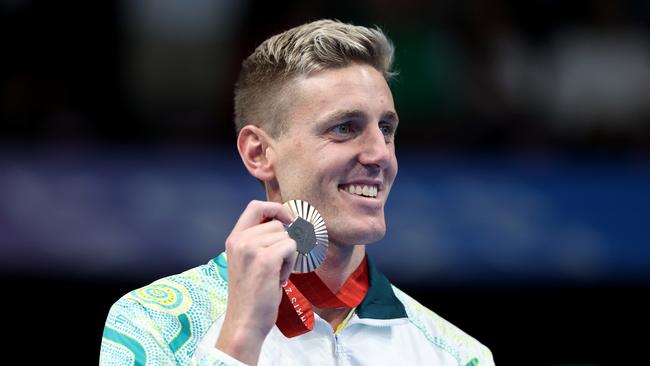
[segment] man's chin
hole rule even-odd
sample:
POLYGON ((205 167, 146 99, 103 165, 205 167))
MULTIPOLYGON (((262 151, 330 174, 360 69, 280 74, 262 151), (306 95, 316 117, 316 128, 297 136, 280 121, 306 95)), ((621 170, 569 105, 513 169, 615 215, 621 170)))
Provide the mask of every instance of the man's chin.
POLYGON ((378 228, 374 230, 357 230, 353 232, 342 232, 332 231, 329 238, 331 242, 341 246, 356 245, 360 245, 371 244, 380 240, 384 238, 386 232, 385 228, 378 228))

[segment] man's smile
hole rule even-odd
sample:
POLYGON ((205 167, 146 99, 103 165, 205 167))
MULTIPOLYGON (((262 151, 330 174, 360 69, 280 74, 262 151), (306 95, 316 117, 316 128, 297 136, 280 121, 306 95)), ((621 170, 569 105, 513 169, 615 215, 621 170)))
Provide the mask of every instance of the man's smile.
POLYGON ((373 179, 355 179, 355 180, 341 184, 338 187, 339 190, 351 195, 352 195, 369 199, 377 199, 379 192, 384 190, 384 185, 381 180, 373 179))
POLYGON ((339 190, 340 189, 351 194, 360 196, 373 198, 377 197, 378 191, 378 185, 352 184, 345 184, 339 186, 339 190))

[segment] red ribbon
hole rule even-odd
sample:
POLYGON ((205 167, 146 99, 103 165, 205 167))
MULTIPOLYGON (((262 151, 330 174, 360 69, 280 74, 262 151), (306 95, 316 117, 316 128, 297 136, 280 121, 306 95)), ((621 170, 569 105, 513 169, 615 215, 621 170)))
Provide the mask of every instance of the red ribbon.
POLYGON ((284 292, 279 307, 279 312, 276 324, 282 333, 289 338, 297 336, 311 331, 314 325, 314 316, 311 304, 319 308, 353 308, 359 305, 365 296, 369 288, 366 259, 365 256, 358 268, 352 273, 338 292, 334 294, 314 272, 304 273, 292 273, 283 288, 284 292))

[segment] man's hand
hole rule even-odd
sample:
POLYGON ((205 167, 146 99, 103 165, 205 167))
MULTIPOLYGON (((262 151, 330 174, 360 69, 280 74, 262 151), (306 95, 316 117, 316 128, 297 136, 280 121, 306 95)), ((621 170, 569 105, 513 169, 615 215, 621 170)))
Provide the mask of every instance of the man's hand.
POLYGON ((272 202, 252 201, 243 212, 233 230, 226 240, 226 248, 228 267, 228 302, 224 322, 216 346, 220 350, 247 364, 256 364, 264 339, 276 322, 282 294, 282 285, 290 275, 297 256, 295 241, 289 237, 283 225, 292 223, 289 209, 279 203, 272 202))

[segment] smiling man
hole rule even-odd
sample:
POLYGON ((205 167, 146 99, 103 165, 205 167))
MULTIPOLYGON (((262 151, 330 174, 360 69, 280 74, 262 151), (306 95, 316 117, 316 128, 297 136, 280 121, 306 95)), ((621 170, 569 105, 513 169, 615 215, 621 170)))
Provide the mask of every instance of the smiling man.
POLYGON ((105 327, 100 360, 103 365, 141 364, 262 365, 493 365, 493 359, 488 349, 390 284, 365 253, 365 245, 378 241, 386 234, 384 207, 398 170, 394 144, 398 119, 388 82, 394 49, 382 31, 325 20, 303 25, 267 39, 245 60, 235 91, 235 115, 240 156, 249 173, 263 183, 268 201, 253 201, 246 207, 225 243, 227 251, 203 266, 160 280, 124 296, 111 309, 105 327), (297 245, 284 228, 293 222, 291 214, 284 201, 305 200, 318 209, 327 224, 329 246, 324 262, 310 274, 291 274, 297 255, 297 245))

